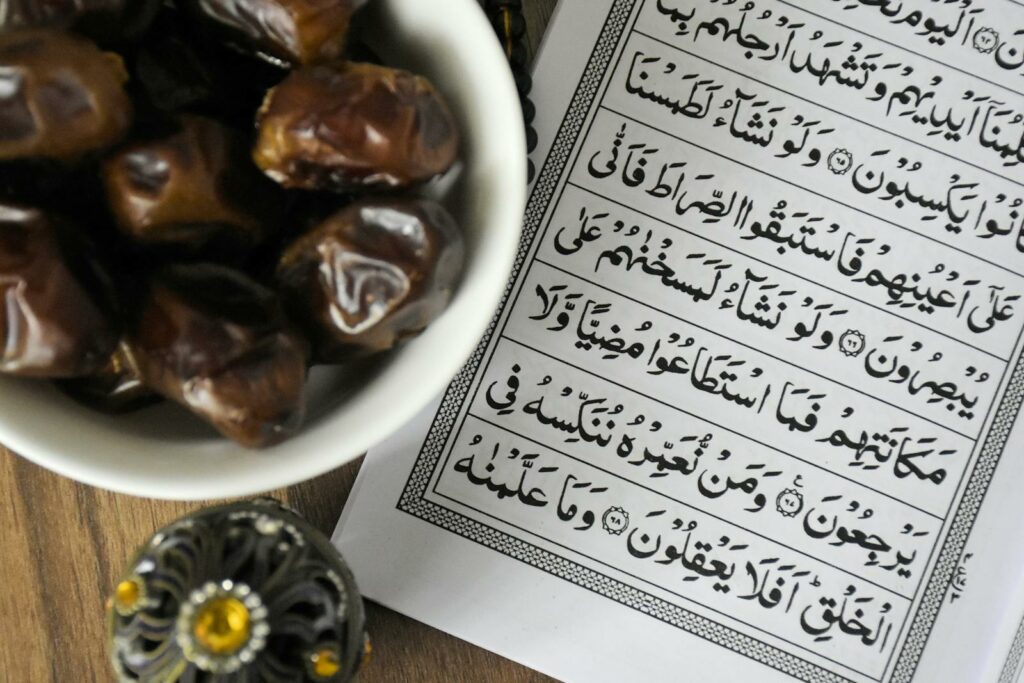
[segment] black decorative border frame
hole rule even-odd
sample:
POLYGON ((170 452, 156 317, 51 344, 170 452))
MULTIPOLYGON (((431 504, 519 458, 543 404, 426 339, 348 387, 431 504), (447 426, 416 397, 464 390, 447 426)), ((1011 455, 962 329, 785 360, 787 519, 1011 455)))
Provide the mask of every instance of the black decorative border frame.
POLYGON ((892 683, 910 683, 944 601, 955 571, 962 555, 1012 429, 1024 402, 1024 355, 1020 355, 997 409, 939 555, 911 624, 891 677, 892 683))
POLYGON ((1014 683, 1018 680, 1016 676, 1021 670, 1021 666, 1024 661, 1024 619, 1023 617, 1016 631, 1015 636, 1001 672, 998 683, 1014 683))
MULTIPOLYGON (((448 387, 400 499, 397 509, 662 621, 798 679, 815 683, 837 683, 851 680, 839 674, 634 587, 430 501, 424 497, 502 317, 546 215, 632 13, 641 0, 615 0, 527 204, 522 240, 502 302, 474 354, 448 387)), ((1014 369, 964 493, 893 670, 890 683, 910 683, 946 595, 950 582, 1024 399, 1024 355, 1014 369)), ((1024 650, 1024 623, 1014 643, 1017 650, 1024 650)))

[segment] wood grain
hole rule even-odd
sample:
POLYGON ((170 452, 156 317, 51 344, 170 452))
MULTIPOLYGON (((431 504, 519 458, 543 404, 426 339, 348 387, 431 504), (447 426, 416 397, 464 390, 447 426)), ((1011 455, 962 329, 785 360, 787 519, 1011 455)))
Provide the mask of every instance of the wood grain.
MULTIPOLYGON (((158 528, 201 505, 134 498, 83 486, 37 467, 0 446, 0 681, 71 683, 113 680, 106 660, 103 603, 134 548, 158 528)), ((375 645, 375 658, 360 678, 361 683, 481 683, 539 683, 551 679, 374 604, 369 608, 369 629, 375 645)), ((303 513, 314 525, 330 534, 359 467, 357 462, 312 481, 272 493, 303 513)), ((535 48, 555 5, 555 0, 523 0, 531 48, 535 48)))

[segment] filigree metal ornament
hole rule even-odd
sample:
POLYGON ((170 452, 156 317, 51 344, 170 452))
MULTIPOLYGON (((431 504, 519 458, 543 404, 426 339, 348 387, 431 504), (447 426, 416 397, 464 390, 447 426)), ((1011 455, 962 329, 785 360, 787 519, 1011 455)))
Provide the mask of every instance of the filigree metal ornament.
POLYGON ((351 574, 327 539, 300 517, 272 500, 215 507, 182 519, 155 534, 137 554, 109 600, 108 613, 111 659, 119 681, 278 683, 302 681, 350 682, 368 652, 363 605, 351 574))

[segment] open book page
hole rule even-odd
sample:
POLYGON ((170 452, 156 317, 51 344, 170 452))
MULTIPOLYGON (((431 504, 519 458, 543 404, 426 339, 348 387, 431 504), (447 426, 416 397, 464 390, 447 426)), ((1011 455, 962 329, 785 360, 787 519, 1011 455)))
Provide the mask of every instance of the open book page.
POLYGON ((434 406, 368 457, 335 537, 369 598, 560 678, 575 681, 966 681, 1014 679, 1024 595, 1024 438, 1016 421, 1024 394, 1024 5, 1013 0, 562 0, 535 71, 541 152, 526 214, 523 248, 506 302, 471 361, 434 406))

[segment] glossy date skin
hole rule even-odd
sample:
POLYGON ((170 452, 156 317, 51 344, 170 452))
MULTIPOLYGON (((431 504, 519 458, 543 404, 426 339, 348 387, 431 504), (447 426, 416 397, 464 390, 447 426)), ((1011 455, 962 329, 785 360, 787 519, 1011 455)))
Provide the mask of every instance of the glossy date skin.
POLYGON ((211 119, 194 116, 182 117, 180 130, 170 136, 125 147, 106 160, 103 170, 108 202, 121 230, 130 237, 147 244, 160 244, 199 248, 214 240, 244 248, 254 246, 263 240, 280 201, 275 192, 277 188, 253 167, 242 141, 233 131, 211 119))
POLYGON ((291 245, 282 256, 276 273, 289 308, 301 321, 314 346, 314 358, 319 362, 341 362, 360 354, 391 349, 397 342, 421 332, 446 307, 463 269, 464 251, 462 235, 449 214, 436 202, 420 199, 363 200, 337 212, 291 245))
POLYGON ((452 219, 436 201, 386 197, 384 192, 412 190, 449 170, 459 156, 459 134, 451 110, 430 81, 408 72, 370 64, 342 62, 360 49, 345 44, 350 20, 363 0, 0 0, 0 372, 47 379, 82 404, 110 413, 128 412, 166 398, 182 405, 230 438, 251 449, 272 446, 297 432, 305 416, 305 382, 311 363, 338 363, 388 349, 422 330, 446 308, 463 268, 463 237, 452 219))
POLYGON ((344 45, 349 25, 357 3, 353 0, 182 0, 181 6, 200 21, 213 26, 230 41, 276 62, 293 65, 329 61, 339 57, 344 45))
POLYGON ((349 63, 341 65, 323 65, 298 69, 268 93, 257 117, 259 133, 253 156, 258 166, 269 176, 286 187, 347 192, 406 188, 420 184, 450 169, 459 154, 459 135, 454 117, 441 95, 427 79, 404 71, 375 65, 349 63))
POLYGON ((143 381, 164 396, 187 407, 226 436, 249 448, 264 448, 278 443, 298 431, 305 413, 304 390, 307 372, 307 343, 291 329, 275 294, 232 269, 210 264, 168 266, 154 276, 129 338, 143 381))
POLYGON ((123 138, 132 122, 133 107, 123 87, 127 77, 122 61, 116 54, 103 52, 87 40, 61 31, 40 29, 0 35, 0 161, 39 158, 73 160, 87 153, 112 146, 123 138))
POLYGON ((80 378, 60 381, 57 385, 74 399, 91 408, 110 414, 124 414, 146 407, 160 401, 160 397, 146 386, 141 376, 135 356, 134 350, 127 341, 122 340, 104 366, 92 375, 80 378))
POLYGON ((156 0, 6 0, 0 3, 0 32, 31 28, 71 28, 97 39, 112 40, 135 37, 145 29, 156 15, 161 3, 156 0))
POLYGON ((118 337, 111 323, 107 307, 87 287, 67 263, 58 239, 56 221, 41 211, 10 204, 0 204, 0 372, 19 376, 56 379, 80 377, 94 373, 104 366, 116 346, 118 337))

